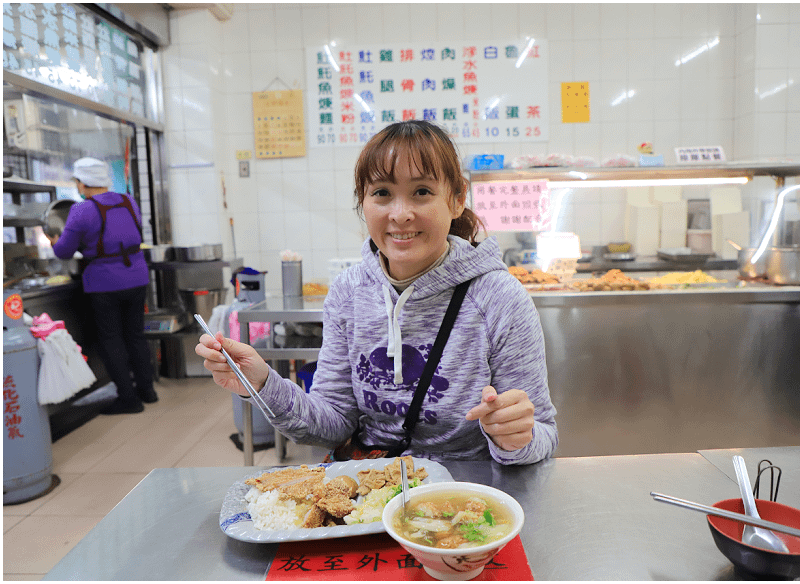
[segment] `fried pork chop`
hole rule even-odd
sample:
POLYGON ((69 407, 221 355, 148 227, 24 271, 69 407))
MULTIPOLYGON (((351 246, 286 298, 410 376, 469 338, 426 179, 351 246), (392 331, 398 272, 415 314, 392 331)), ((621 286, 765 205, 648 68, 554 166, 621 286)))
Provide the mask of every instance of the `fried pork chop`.
POLYGON ((262 492, 274 490, 283 485, 293 484, 306 479, 310 479, 316 477, 321 481, 325 478, 325 470, 322 466, 309 469, 307 465, 303 465, 299 468, 287 468, 272 472, 267 472, 256 478, 245 479, 245 483, 249 485, 254 486, 262 492))

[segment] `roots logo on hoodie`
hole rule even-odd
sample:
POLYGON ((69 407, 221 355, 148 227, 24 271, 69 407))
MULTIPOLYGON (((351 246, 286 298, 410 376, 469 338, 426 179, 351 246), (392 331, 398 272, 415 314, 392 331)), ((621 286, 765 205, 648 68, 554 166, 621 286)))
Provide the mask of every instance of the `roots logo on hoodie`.
MULTIPOLYGON (((401 384, 394 384, 394 357, 387 356, 387 347, 380 347, 376 349, 368 356, 362 354, 357 368, 358 379, 369 385, 378 392, 397 392, 397 397, 402 398, 403 402, 395 402, 388 400, 378 403, 376 395, 367 395, 372 392, 364 392, 366 404, 386 413, 403 415, 407 412, 425 365, 427 356, 432 346, 428 345, 417 348, 403 343, 402 348, 402 370, 403 376, 401 384)), ((437 403, 443 396, 449 385, 448 380, 438 375, 434 374, 427 392, 427 401, 431 403, 437 403)))

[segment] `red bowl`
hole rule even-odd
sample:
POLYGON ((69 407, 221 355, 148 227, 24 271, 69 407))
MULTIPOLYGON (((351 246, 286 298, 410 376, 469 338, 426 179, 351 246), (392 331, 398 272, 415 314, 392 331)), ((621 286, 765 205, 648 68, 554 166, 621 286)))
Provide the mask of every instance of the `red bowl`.
MULTIPOLYGON (((769 551, 746 544, 742 542, 743 523, 730 519, 708 515, 707 520, 715 542, 720 551, 740 570, 749 575, 776 577, 791 579, 800 578, 800 538, 775 532, 784 542, 789 549, 789 553, 769 551)), ((761 519, 800 529, 800 509, 798 509, 767 500, 757 499, 756 506, 761 519)), ((742 499, 723 499, 712 506, 722 509, 743 514, 744 508, 742 499)))

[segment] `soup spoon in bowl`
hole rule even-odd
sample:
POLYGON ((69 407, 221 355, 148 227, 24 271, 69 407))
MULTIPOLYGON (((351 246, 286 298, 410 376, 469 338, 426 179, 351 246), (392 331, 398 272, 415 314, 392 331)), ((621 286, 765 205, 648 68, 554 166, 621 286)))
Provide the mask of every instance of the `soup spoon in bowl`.
MULTIPOLYGON (((745 524, 742 535, 742 542, 746 544, 764 549, 785 553, 789 551, 784 542, 772 531, 762 528, 745 524)), ((745 513, 755 518, 760 518, 752 492, 750 490, 750 483, 743 457, 736 455, 732 458, 743 501, 745 513)))
POLYGON ((406 463, 401 459, 401 485, 402 509, 403 519, 405 522, 406 516, 406 506, 409 501, 409 489, 407 472, 406 463))

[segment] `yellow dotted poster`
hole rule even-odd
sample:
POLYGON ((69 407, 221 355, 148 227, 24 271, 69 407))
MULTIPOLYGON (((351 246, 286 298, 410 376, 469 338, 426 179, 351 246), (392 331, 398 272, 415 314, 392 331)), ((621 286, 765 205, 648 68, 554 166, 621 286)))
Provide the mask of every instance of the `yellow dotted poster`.
POLYGON ((561 84, 562 112, 562 123, 573 123, 590 122, 589 82, 566 82, 561 84))
POLYGON ((305 156, 306 152, 302 90, 287 90, 284 91, 253 92, 254 131, 255 135, 255 158, 262 159, 305 156))

